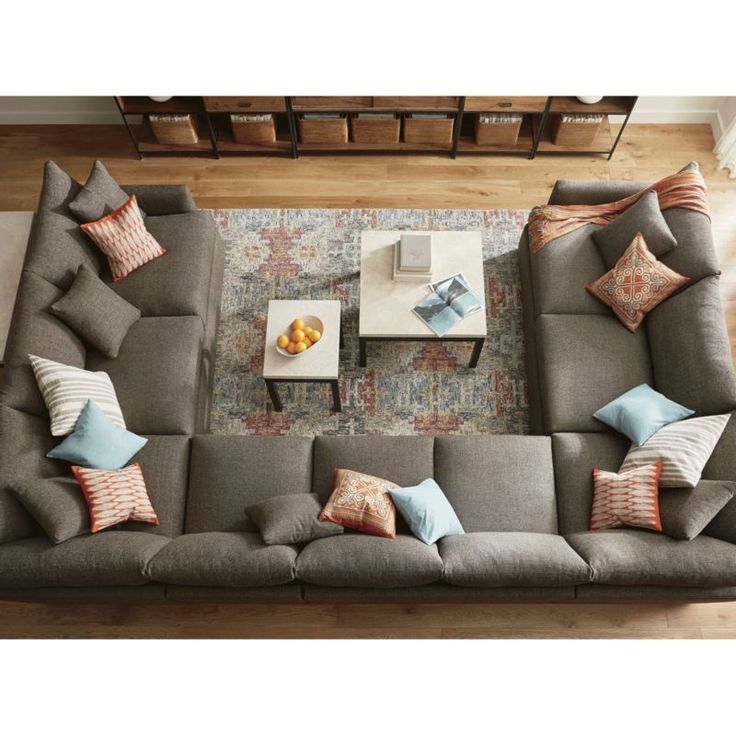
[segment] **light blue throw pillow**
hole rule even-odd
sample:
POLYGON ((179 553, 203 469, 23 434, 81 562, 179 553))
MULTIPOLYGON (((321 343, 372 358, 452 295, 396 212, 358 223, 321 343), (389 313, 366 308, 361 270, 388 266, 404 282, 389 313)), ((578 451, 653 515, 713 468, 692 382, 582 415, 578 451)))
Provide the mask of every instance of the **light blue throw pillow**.
POLYGON ((400 513, 407 523, 414 535, 427 544, 432 544, 444 536, 464 534, 464 530, 450 503, 436 482, 432 479, 428 479, 413 487, 393 489, 388 491, 400 513))
POLYGON ((672 401, 646 384, 641 384, 620 396, 594 413, 593 417, 612 427, 632 440, 637 446, 641 446, 660 429, 665 426, 693 415, 694 411, 672 401))
POLYGON ((64 460, 79 466, 96 469, 115 470, 123 468, 149 441, 118 426, 111 421, 94 401, 88 400, 78 419, 73 432, 60 444, 47 453, 48 458, 64 460))

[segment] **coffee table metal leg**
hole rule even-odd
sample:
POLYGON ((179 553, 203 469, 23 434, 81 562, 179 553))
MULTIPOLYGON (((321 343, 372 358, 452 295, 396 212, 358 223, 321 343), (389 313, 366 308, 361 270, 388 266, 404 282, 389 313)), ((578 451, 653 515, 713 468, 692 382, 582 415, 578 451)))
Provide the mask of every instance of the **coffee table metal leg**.
POLYGON ((276 384, 274 381, 268 379, 264 379, 266 384, 270 399, 271 399, 275 412, 282 412, 282 404, 278 392, 276 384))
POLYGON ((367 351, 366 353, 367 342, 365 338, 359 338, 359 367, 366 367, 367 363, 367 351))
POLYGON ((331 380, 330 383, 332 391, 333 404, 333 408, 335 412, 341 412, 342 410, 338 380, 331 380))
POLYGON ((474 345, 469 364, 469 368, 473 368, 477 367, 481 352, 483 348, 485 340, 486 339, 482 338, 474 341, 474 345))

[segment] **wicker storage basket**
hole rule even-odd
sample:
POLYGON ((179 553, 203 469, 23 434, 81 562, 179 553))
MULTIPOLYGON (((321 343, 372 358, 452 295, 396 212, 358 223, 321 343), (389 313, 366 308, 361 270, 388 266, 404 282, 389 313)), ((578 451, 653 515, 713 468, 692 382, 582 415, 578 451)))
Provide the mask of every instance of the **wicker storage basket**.
POLYGON ((233 139, 236 143, 260 145, 266 145, 275 143, 276 139, 276 130, 274 116, 270 114, 233 114, 230 116, 233 139))
POLYGON ((150 114, 148 117, 151 128, 158 143, 169 145, 186 145, 197 143, 199 139, 194 116, 190 114, 150 114))
POLYGON ((552 116, 552 142, 557 145, 577 147, 593 145, 603 120, 603 115, 597 114, 561 114, 552 116))
POLYGON ((357 114, 350 117, 350 125, 351 139, 354 143, 379 144, 398 143, 400 136, 400 120, 399 116, 395 114, 390 118, 359 117, 357 114))
POLYGON ((311 118, 300 115, 297 121, 298 125, 299 141, 305 144, 317 144, 322 145, 343 144, 348 142, 348 121, 345 114, 338 118, 311 118))
POLYGON ((407 113, 404 117, 404 142, 409 143, 441 145, 447 145, 448 147, 452 144, 453 118, 449 116, 441 118, 417 118, 407 113))
POLYGON ((475 119, 475 143, 482 145, 505 145, 514 146, 517 142, 523 118, 521 113, 497 113, 480 113, 475 119))

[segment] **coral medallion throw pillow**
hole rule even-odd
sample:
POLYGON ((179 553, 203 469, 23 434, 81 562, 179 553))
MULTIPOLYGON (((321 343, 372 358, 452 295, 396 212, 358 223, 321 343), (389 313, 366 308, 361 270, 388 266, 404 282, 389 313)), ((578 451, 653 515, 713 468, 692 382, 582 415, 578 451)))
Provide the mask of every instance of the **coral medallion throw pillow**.
POLYGON ((88 505, 90 516, 90 532, 95 533, 112 526, 128 521, 138 521, 159 525, 159 520, 150 501, 139 462, 118 470, 101 470, 72 466, 72 470, 80 485, 88 505))
POLYGON ((112 273, 113 281, 120 281, 132 272, 147 263, 163 255, 167 252, 146 229, 142 215, 137 205, 136 196, 132 195, 123 205, 109 214, 94 222, 86 223, 80 226, 107 257, 112 273))
POLYGON ((396 513, 394 504, 388 491, 400 487, 392 482, 362 473, 344 469, 334 469, 334 490, 319 516, 320 520, 329 521, 364 532, 393 539, 396 535, 395 527, 396 513))
POLYGON ((637 233, 634 239, 613 268, 597 280, 586 286, 588 292, 611 307, 620 320, 631 332, 635 332, 644 320, 646 314, 691 280, 687 277, 683 276, 664 265, 649 250, 641 233, 637 233))
POLYGON ((662 531, 659 507, 659 478, 662 468, 662 462, 657 462, 622 473, 615 473, 593 468, 594 493, 590 523, 590 531, 623 527, 638 527, 658 531, 662 531))

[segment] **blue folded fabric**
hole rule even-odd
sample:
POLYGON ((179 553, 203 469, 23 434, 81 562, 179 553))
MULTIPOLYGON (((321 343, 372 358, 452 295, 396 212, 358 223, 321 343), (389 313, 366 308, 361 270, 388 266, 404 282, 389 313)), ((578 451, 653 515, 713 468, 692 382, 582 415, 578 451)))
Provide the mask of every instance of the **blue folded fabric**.
POLYGON ((118 426, 111 421, 94 401, 88 400, 78 419, 73 433, 66 437, 63 442, 46 454, 48 458, 64 460, 79 466, 96 469, 115 470, 123 468, 146 444, 148 440, 118 426))
POLYGON ((414 535, 427 544, 432 544, 441 538, 450 535, 464 534, 464 530, 450 503, 436 482, 432 479, 428 479, 413 487, 394 489, 388 491, 398 510, 409 526, 414 535))
POLYGON ((694 411, 672 401, 646 384, 642 384, 623 394, 594 413, 593 417, 612 427, 632 440, 637 446, 641 446, 660 429, 665 426, 693 415, 694 411))

